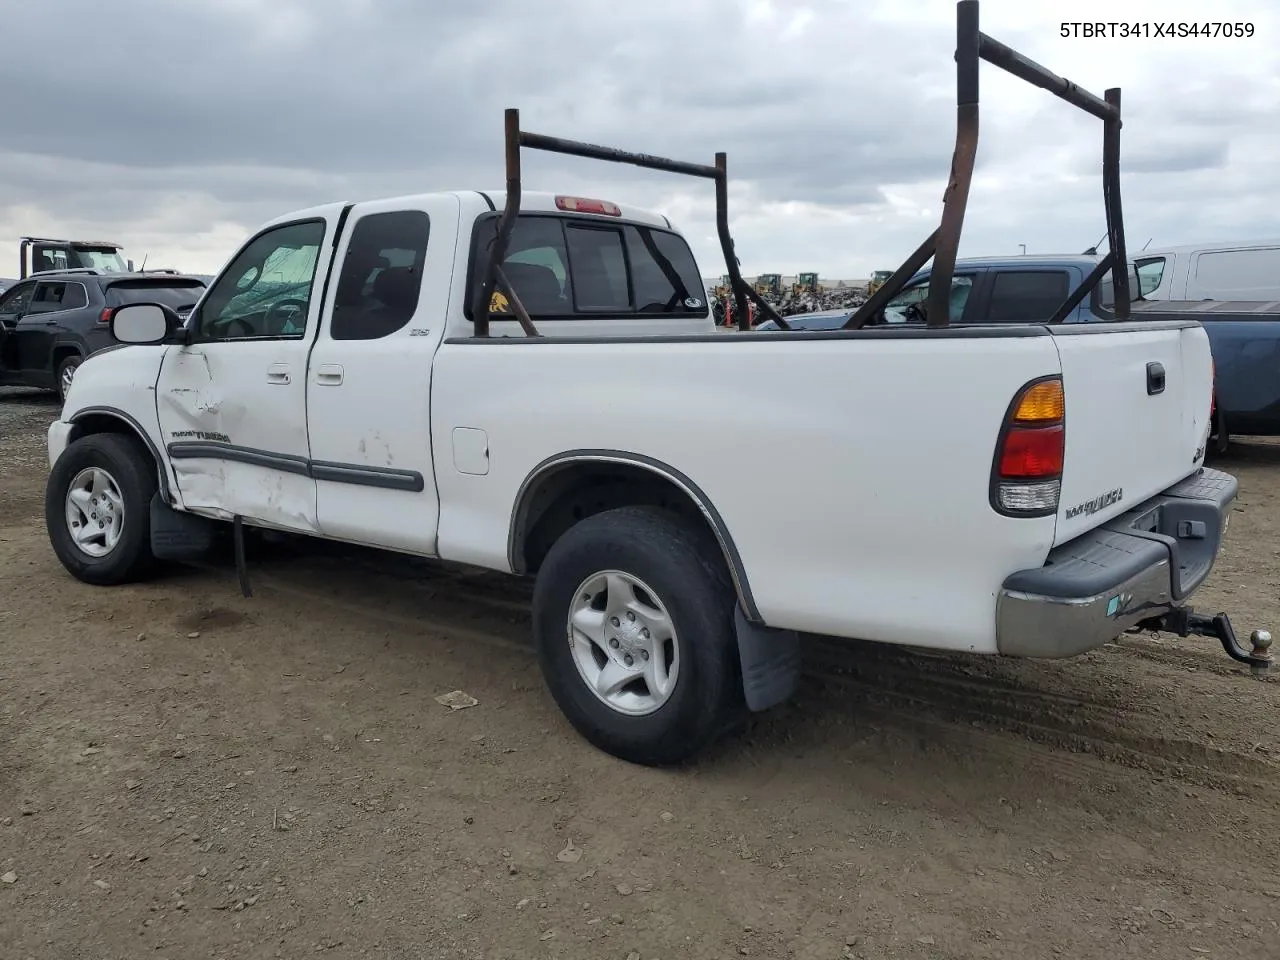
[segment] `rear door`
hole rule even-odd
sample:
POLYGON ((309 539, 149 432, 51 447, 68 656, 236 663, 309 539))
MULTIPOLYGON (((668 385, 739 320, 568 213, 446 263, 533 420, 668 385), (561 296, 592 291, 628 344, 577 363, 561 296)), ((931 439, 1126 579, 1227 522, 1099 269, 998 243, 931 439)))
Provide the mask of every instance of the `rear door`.
POLYGON ((1064 542, 1133 507, 1194 472, 1201 461, 1207 436, 1212 374, 1208 337, 1197 323, 1075 323, 1052 328, 1061 361, 1066 405, 1066 446, 1056 543, 1064 542))
MULTIPOLYGON (((460 211, 456 196, 363 203, 352 209, 339 242, 332 291, 325 304, 319 336, 311 352, 307 372, 307 424, 320 530, 325 536, 429 555, 435 553, 440 506, 433 469, 430 406, 433 351, 443 334, 453 277, 460 211)), ((465 436, 448 434, 433 438, 439 449, 456 453, 465 436)))

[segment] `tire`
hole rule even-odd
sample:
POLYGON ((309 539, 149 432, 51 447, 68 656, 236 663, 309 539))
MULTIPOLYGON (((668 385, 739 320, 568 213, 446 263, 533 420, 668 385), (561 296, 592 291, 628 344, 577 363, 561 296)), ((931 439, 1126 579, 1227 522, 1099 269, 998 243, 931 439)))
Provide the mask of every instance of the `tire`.
POLYGON ((656 508, 630 506, 598 513, 577 523, 551 547, 537 575, 533 599, 533 628, 541 668, 554 699, 573 727, 591 744, 620 759, 653 767, 687 761, 727 732, 746 715, 733 615, 736 601, 719 551, 711 536, 656 508), (593 667, 619 677, 628 670, 652 671, 659 684, 642 679, 616 691, 611 705, 590 684, 593 667), (611 624, 611 617, 628 592, 608 588, 610 575, 618 585, 630 580, 637 620, 611 624), (569 618, 575 611, 594 627, 596 613, 600 618, 595 643, 569 627, 569 618), (666 622, 674 629, 671 644, 664 643, 663 617, 654 616, 656 606, 666 610, 666 622), (656 693, 664 675, 670 684, 665 695, 656 693), (630 655, 633 666, 622 663, 630 655))
POLYGON ((68 389, 76 371, 84 359, 78 355, 71 355, 61 360, 57 367, 56 374, 57 392, 61 401, 65 402, 68 389))
POLYGON ((54 464, 46 485, 45 508, 46 525, 52 549, 68 572, 83 582, 98 585, 116 585, 144 579, 155 566, 150 544, 150 503, 158 485, 155 465, 149 454, 131 437, 109 433, 85 436, 69 445, 54 464), (71 514, 80 517, 82 530, 96 521, 103 534, 84 545, 78 544, 71 514), (84 501, 87 514, 72 506, 70 492, 74 488, 98 497, 96 501, 84 501))

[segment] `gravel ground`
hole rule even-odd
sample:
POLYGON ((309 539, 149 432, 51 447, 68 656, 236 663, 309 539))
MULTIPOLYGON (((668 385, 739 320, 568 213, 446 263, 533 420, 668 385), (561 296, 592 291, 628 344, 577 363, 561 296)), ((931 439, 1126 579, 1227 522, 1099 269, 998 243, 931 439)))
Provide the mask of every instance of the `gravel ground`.
MULTIPOLYGON (((1280 958, 1280 882, 1278 681, 1256 682, 1209 641, 1135 636, 1074 661, 1039 663, 947 656, 813 640, 801 694, 687 769, 658 771, 628 766, 589 748, 570 731, 545 691, 528 643, 527 588, 518 582, 358 551, 277 546, 250 557, 254 598, 243 599, 227 566, 182 569, 147 585, 99 590, 71 581, 52 556, 43 527, 44 433, 58 406, 41 394, 0 390, 0 958, 26 958, 592 958, 760 957, 765 958, 1280 958), (479 700, 472 709, 448 710, 434 698, 459 688, 479 700)), ((1280 625, 1280 446, 1254 441, 1224 461, 1242 480, 1243 496, 1203 606, 1231 610, 1240 630, 1280 625)))

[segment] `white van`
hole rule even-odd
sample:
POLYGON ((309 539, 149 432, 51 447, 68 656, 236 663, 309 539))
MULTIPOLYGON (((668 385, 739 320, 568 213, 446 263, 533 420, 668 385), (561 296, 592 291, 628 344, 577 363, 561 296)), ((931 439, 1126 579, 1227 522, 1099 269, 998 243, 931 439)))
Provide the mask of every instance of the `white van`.
POLYGON ((1145 299, 1181 301, 1199 300, 1280 301, 1280 240, 1262 240, 1178 246, 1131 255, 1137 267, 1141 292, 1145 299))

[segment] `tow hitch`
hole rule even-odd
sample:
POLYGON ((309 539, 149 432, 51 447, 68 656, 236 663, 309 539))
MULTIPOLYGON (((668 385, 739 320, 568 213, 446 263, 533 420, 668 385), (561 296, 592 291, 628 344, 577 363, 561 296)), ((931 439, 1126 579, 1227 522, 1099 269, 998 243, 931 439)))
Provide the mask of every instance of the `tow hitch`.
POLYGON ((1176 607, 1161 616, 1142 621, 1138 628, 1169 632, 1184 638, 1193 635, 1219 639, 1226 653, 1234 660, 1249 665, 1252 675, 1258 678, 1267 678, 1274 661, 1270 649, 1272 638, 1269 631, 1258 629, 1250 634, 1251 650, 1247 650, 1239 643, 1228 615, 1222 612, 1214 616, 1197 615, 1188 607, 1176 607))

